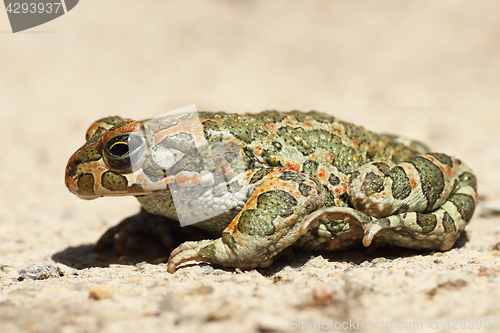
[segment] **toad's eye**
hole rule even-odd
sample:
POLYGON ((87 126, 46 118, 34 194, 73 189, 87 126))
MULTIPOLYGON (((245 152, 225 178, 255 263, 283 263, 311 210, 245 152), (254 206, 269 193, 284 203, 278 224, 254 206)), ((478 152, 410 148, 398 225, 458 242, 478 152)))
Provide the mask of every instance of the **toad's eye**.
POLYGON ((119 173, 126 173, 132 171, 132 162, 139 159, 144 147, 144 141, 138 136, 126 134, 121 134, 110 139, 105 143, 104 150, 104 156, 106 164, 110 170, 119 173))
POLYGON ((116 142, 110 146, 108 150, 111 156, 112 155, 114 157, 122 157, 128 154, 129 152, 129 148, 127 143, 123 142, 119 141, 121 142, 116 142))

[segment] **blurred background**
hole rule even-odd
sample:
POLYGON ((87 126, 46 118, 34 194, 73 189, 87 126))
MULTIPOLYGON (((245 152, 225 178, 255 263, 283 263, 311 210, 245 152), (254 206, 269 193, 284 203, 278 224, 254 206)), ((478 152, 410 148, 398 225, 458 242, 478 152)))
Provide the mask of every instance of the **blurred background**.
POLYGON ((399 134, 424 141, 435 150, 458 156, 476 171, 483 200, 494 203, 500 201, 500 156, 500 2, 492 0, 465 1, 455 0, 442 1, 400 0, 342 1, 330 0, 303 1, 265 0, 177 1, 86 0, 80 2, 72 11, 53 21, 23 32, 12 34, 6 13, 0 10, 0 131, 3 136, 0 185, 0 232, 4 254, 27 246, 31 237, 46 244, 49 252, 61 247, 53 238, 69 243, 93 242, 104 229, 137 210, 138 204, 131 198, 110 199, 84 202, 69 194, 64 186, 63 175, 67 159, 83 143, 85 130, 95 120, 112 114, 141 119, 194 103, 199 110, 242 112, 257 112, 266 109, 323 111, 371 130, 399 134), (20 227, 30 231, 21 238, 20 227), (92 225, 97 218, 101 231, 92 225))

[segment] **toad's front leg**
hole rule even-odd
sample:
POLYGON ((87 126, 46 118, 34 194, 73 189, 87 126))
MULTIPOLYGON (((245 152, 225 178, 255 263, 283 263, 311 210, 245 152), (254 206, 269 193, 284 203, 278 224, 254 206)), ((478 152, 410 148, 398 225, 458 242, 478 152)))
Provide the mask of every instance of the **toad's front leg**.
POLYGON ((259 185, 255 190, 244 207, 223 232, 221 238, 214 240, 205 240, 197 242, 187 242, 182 244, 171 253, 168 264, 168 271, 173 273, 178 265, 191 260, 207 262, 224 266, 248 269, 256 267, 266 267, 272 264, 272 258, 285 248, 294 243, 301 235, 299 231, 301 221, 309 214, 323 205, 326 199, 322 186, 306 175, 298 172, 286 171, 276 168, 262 178, 259 185))

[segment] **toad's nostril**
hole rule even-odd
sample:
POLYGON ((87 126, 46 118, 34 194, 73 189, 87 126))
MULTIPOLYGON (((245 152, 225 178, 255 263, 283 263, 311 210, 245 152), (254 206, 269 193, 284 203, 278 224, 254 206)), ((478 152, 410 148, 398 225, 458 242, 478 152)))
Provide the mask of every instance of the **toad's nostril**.
POLYGON ((72 177, 74 177, 77 173, 78 168, 77 165, 76 160, 72 160, 67 166, 66 171, 67 176, 72 177))

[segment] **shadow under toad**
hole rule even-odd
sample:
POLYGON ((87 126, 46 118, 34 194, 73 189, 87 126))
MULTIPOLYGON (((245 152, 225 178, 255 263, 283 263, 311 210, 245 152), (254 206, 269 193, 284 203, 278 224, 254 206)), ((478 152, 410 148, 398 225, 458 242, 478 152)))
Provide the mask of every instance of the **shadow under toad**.
POLYGON ((146 262, 156 264, 168 261, 170 251, 163 246, 160 241, 153 237, 146 236, 136 237, 128 241, 123 255, 117 256, 113 248, 113 244, 111 244, 103 251, 97 252, 95 249, 95 244, 89 244, 72 247, 69 247, 59 252, 55 253, 51 258, 55 261, 76 269, 81 269, 95 267, 107 267, 112 264, 130 265, 134 265, 141 262, 146 262))
MULTIPOLYGON (((69 247, 53 255, 52 260, 76 269, 81 269, 95 267, 107 267, 112 264, 133 265, 142 262, 157 264, 167 262, 172 249, 166 249, 157 238, 145 235, 141 237, 136 237, 128 241, 123 256, 117 256, 111 243, 103 252, 97 252, 94 245, 82 245, 74 247, 69 247)), ((377 258, 383 258, 390 260, 420 255, 431 255, 436 251, 426 250, 415 250, 397 247, 386 246, 375 248, 368 248, 360 247, 337 252, 332 251, 314 252, 294 249, 294 251, 284 251, 274 259, 274 263, 270 267, 257 269, 265 276, 271 276, 288 267, 299 270, 314 256, 321 256, 330 262, 340 262, 358 265, 364 262, 370 262, 377 258)), ((467 242, 467 234, 465 230, 452 248, 462 248, 467 242)), ((234 269, 225 268, 215 265, 211 266, 230 271, 234 269)), ((192 266, 188 264, 181 267, 192 266)))

